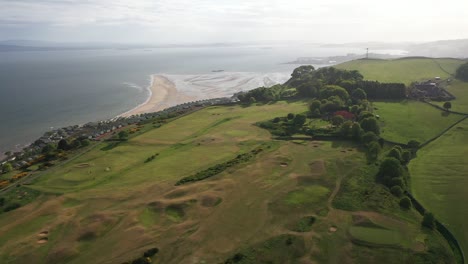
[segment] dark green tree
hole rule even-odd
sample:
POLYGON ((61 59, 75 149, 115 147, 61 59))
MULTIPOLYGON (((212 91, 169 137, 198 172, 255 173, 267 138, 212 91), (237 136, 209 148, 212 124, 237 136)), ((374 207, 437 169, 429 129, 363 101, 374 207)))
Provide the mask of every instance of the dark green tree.
POLYGON ((456 78, 457 78, 464 81, 468 81, 468 63, 464 63, 466 64, 463 64, 457 69, 456 74, 456 78))
POLYGON ((394 158, 389 157, 391 158, 385 158, 382 162, 379 168, 378 176, 378 180, 386 185, 390 187, 391 186, 398 185, 402 184, 400 180, 396 181, 391 181, 395 178, 400 178, 403 174, 403 168, 400 161, 394 158))
POLYGON ((364 89, 358 88, 354 90, 351 94, 352 99, 356 101, 359 101, 367 99, 367 95, 365 91, 363 90, 364 89))
POLYGON ((367 161, 370 163, 375 162, 378 158, 381 148, 379 144, 375 141, 372 141, 369 145, 366 152, 367 161))
POLYGON ((400 186, 396 185, 392 187, 391 188, 390 190, 393 195, 397 197, 401 197, 403 194, 404 193, 402 188, 400 186))
POLYGON ((365 145, 369 145, 372 142, 377 142, 379 138, 374 132, 368 131, 370 132, 365 132, 362 136, 362 141, 365 145))
POLYGON ((402 208, 407 210, 411 208, 412 206, 412 204, 410 198, 405 196, 406 197, 404 197, 400 200, 399 204, 402 208))
POLYGON ((446 102, 443 104, 443 108, 447 111, 452 108, 452 106, 451 102, 446 102))
POLYGON ((321 105, 321 102, 319 100, 315 100, 311 102, 309 106, 309 110, 312 112, 313 112, 317 109, 320 109, 321 105))
POLYGON ((294 117, 293 122, 294 126, 298 128, 302 127, 304 124, 306 120, 306 116, 301 114, 298 114, 294 117))
POLYGON ((394 148, 391 149, 387 155, 388 157, 392 157, 400 161, 402 161, 402 156, 401 152, 399 148, 394 147, 394 148))
POLYGON ((332 96, 337 96, 342 99, 340 100, 346 101, 349 99, 349 95, 347 91, 343 88, 339 86, 335 85, 327 85, 323 87, 320 92, 320 98, 325 99, 327 99, 332 96))
POLYGON ((288 113, 287 115, 287 119, 290 120, 294 119, 295 115, 292 113, 288 113))
POLYGON ((70 149, 70 145, 69 145, 67 140, 65 139, 61 139, 58 143, 57 149, 60 150, 68 150, 70 149))
POLYGON ((414 149, 415 149, 419 148, 420 144, 420 142, 415 140, 410 140, 407 144, 409 148, 414 149))
POLYGON ((342 115, 336 115, 332 117, 331 121, 332 125, 337 126, 339 126, 343 124, 345 120, 342 115))
POLYGON ((361 141, 362 137, 362 136, 364 133, 364 132, 360 126, 360 124, 358 123, 354 123, 352 127, 352 138, 356 141, 361 141))
POLYGON ((422 222, 422 226, 427 228, 430 229, 434 229, 435 227, 435 218, 433 214, 429 212, 425 212, 424 215, 422 222))
POLYGON ((118 135, 119 139, 122 140, 127 140, 129 136, 129 133, 125 130, 123 130, 119 132, 118 135))
POLYGON ((375 118, 371 117, 370 117, 363 119, 360 123, 362 129, 367 132, 369 131, 373 132, 377 135, 381 134, 380 133, 380 128, 378 122, 375 118))

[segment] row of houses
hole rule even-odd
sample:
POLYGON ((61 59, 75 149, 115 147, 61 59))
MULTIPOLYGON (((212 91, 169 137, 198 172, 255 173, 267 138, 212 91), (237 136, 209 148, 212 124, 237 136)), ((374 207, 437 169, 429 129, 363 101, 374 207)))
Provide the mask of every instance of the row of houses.
POLYGON ((99 140, 106 135, 133 124, 137 124, 149 120, 156 118, 164 118, 173 113, 188 111, 194 108, 233 103, 238 101, 235 96, 231 98, 218 98, 194 101, 185 103, 167 108, 161 111, 150 113, 140 114, 127 117, 118 117, 103 121, 91 122, 81 125, 75 125, 52 130, 47 132, 42 136, 31 144, 19 152, 12 153, 6 158, 0 162, 1 165, 9 161, 15 168, 22 168, 35 161, 40 159, 43 148, 52 143, 57 144, 61 139, 79 138, 93 140, 99 140))

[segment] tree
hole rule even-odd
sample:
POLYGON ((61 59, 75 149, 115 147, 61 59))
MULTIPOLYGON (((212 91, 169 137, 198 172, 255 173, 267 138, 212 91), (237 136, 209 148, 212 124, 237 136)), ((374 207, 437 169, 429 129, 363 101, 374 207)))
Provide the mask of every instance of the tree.
POLYGON ((393 195, 397 197, 401 197, 403 194, 404 193, 402 188, 400 186, 396 185, 392 187, 391 188, 390 190, 393 195))
POLYGON ((452 106, 451 102, 447 102, 449 101, 445 102, 443 105, 443 108, 447 111, 452 108, 452 106))
POLYGON ((359 88, 355 89, 351 94, 351 96, 354 100, 359 101, 367 99, 367 95, 365 91, 363 89, 359 88))
POLYGON ((51 143, 47 144, 47 145, 43 147, 42 152, 44 154, 49 154, 54 151, 56 150, 56 146, 54 144, 51 143))
POLYGON ((404 197, 400 200, 399 204, 403 209, 407 209, 407 210, 411 208, 412 206, 412 205, 411 201, 409 197, 406 196, 404 197))
POLYGON ((332 125, 337 126, 339 126, 343 124, 345 119, 344 120, 343 116, 340 115, 336 115, 332 117, 331 121, 332 125))
POLYGON ((12 152, 10 151, 8 151, 3 154, 8 157, 11 156, 12 152))
POLYGON ((403 174, 403 168, 401 165, 400 161, 394 158, 390 157, 391 158, 385 158, 382 162, 379 168, 378 177, 378 179, 386 185, 389 186, 399 185, 403 185, 403 183, 400 183, 400 180, 396 181, 391 181, 395 178, 400 178, 403 174))
POLYGON ((318 100, 314 100, 314 102, 313 100, 309 106, 309 110, 312 112, 313 112, 317 109, 320 109, 321 105, 321 102, 318 100))
POLYGON ((371 142, 375 142, 378 141, 379 137, 374 133, 370 131, 369 132, 365 132, 362 136, 362 141, 365 145, 369 145, 371 142))
POLYGON ((288 113, 287 115, 287 119, 290 120, 294 119, 295 115, 292 113, 288 113))
POLYGON ((424 215, 422 222, 422 226, 430 229, 434 229, 435 227, 435 218, 433 214, 429 212, 425 212, 424 215))
POLYGON ((299 128, 303 126, 306 120, 306 116, 301 114, 299 114, 294 117, 293 122, 294 126, 299 128))
POLYGON ((377 135, 381 134, 380 133, 380 128, 376 119, 372 117, 368 117, 368 118, 363 119, 360 123, 362 129, 367 132, 368 131, 374 132, 377 135))
POLYGON ((359 123, 354 123, 352 127, 352 135, 353 139, 357 141, 361 141, 363 133, 363 132, 362 128, 361 128, 359 123))
POLYGON ((368 162, 371 163, 377 160, 379 154, 381 150, 381 148, 379 144, 375 141, 372 141, 369 145, 366 153, 367 159, 368 162))
POLYGON ((66 150, 70 149, 70 147, 66 139, 61 139, 58 144, 57 149, 62 150, 66 150))
POLYGON ((409 148, 415 149, 419 148, 420 144, 420 142, 415 140, 410 140, 407 144, 409 148))
POLYGON ((129 133, 127 131, 123 130, 119 132, 118 135, 119 139, 122 140, 127 140, 129 136, 129 133))
POLYGON ((343 137, 348 138, 352 137, 352 132, 353 122, 351 121, 346 121, 341 125, 340 132, 343 137))
POLYGON ((254 97, 250 97, 249 99, 249 103, 252 104, 256 103, 256 99, 254 97))
POLYGON ((410 151, 405 150, 405 151, 402 152, 402 162, 405 164, 409 163, 412 157, 412 155, 410 151))
POLYGON ((387 155, 387 157, 392 157, 400 161, 402 161, 402 155, 400 151, 400 149, 399 149, 395 147, 391 149, 387 155))
POLYGON ((2 168, 2 172, 5 173, 11 172, 13 169, 13 167, 11 163, 7 162, 8 163, 3 164, 2 168))
POLYGON ((466 64, 463 64, 457 69, 456 74, 456 78, 457 78, 464 81, 468 81, 468 63, 464 63, 466 64))
POLYGON ((342 99, 340 100, 346 101, 349 99, 349 95, 347 91, 343 88, 339 86, 335 85, 325 85, 320 92, 320 98, 325 99, 326 99, 332 96, 336 96, 340 98, 342 99))

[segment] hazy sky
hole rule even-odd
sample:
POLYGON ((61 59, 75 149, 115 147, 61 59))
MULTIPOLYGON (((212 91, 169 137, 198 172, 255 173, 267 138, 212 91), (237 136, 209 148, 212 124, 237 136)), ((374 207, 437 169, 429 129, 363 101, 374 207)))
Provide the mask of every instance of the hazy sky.
POLYGON ((428 41, 432 40, 468 38, 468 0, 447 0, 443 1, 427 0, 268 0, 70 0, 0 0, 0 40, 13 39, 30 39, 60 41, 85 41, 138 42, 169 43, 245 42, 276 40, 293 40, 309 42, 399 41, 428 41))

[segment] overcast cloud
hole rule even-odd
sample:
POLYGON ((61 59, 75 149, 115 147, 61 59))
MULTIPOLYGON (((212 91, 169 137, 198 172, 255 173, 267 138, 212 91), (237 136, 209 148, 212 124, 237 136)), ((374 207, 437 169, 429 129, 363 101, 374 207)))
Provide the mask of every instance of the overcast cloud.
POLYGON ((468 0, 448 0, 444 1, 426 0, 394 0, 390 1, 360 0, 355 1, 347 0, 259 0, 255 1, 239 0, 235 1, 219 0, 23 0, 0 0, 0 40, 13 39, 32 39, 58 41, 85 41, 136 42, 169 43, 247 42, 275 40, 281 41, 292 40, 312 42, 401 41, 423 41, 468 38, 468 0))

